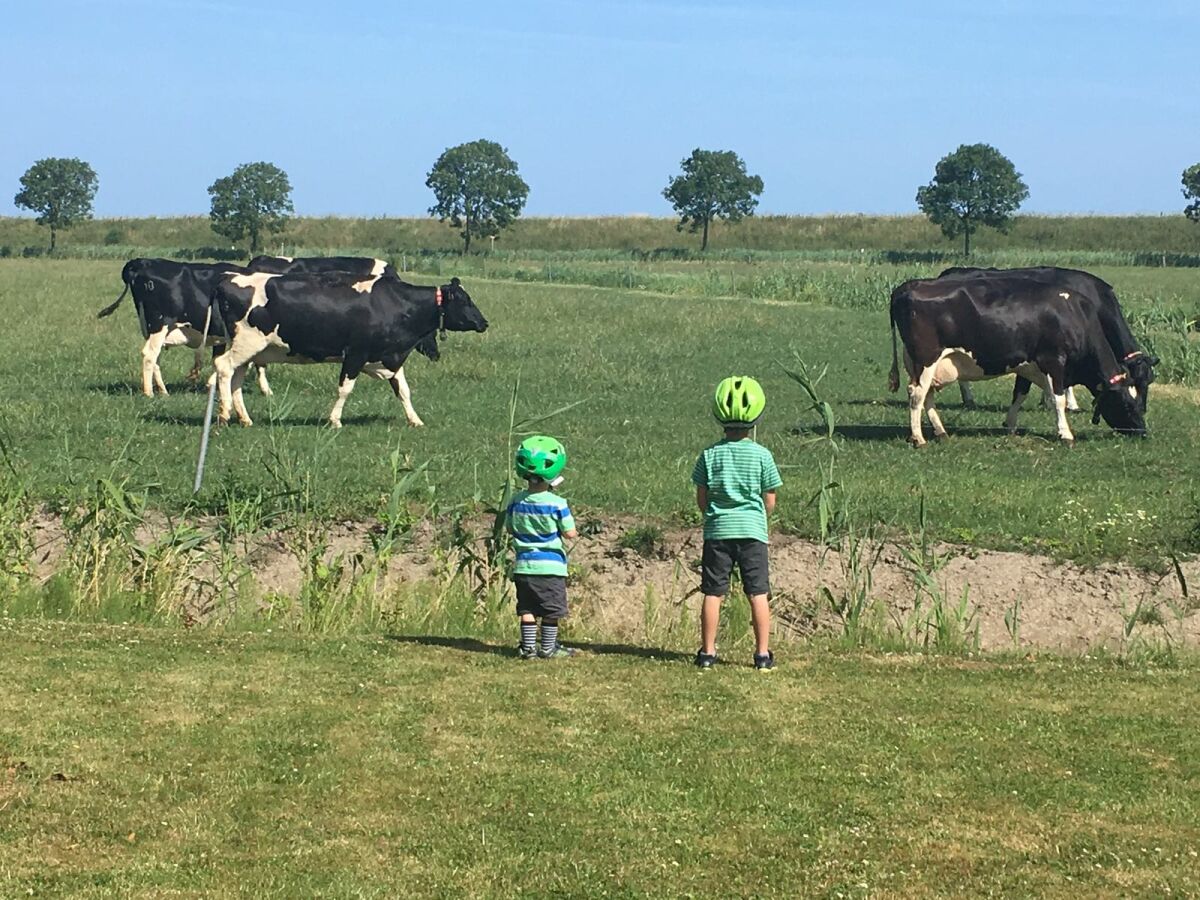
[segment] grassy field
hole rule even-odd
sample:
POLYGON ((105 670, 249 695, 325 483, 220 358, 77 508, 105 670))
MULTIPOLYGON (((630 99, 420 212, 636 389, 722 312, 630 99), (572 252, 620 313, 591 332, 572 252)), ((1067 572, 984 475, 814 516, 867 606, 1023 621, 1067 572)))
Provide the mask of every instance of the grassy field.
MULTIPOLYGON (((718 220, 711 229, 710 250, 750 249, 774 251, 889 251, 956 254, 962 242, 949 240, 923 216, 828 215, 824 216, 754 216, 732 226, 718 220)), ((977 251, 1070 251, 1163 254, 1197 257, 1200 252, 1200 228, 1178 215, 1134 216, 1017 216, 1008 234, 982 228, 971 243, 977 251)), ((565 251, 686 249, 699 250, 699 236, 675 230, 676 219, 668 217, 627 216, 583 218, 528 217, 517 220, 498 240, 494 248, 507 251, 565 251)), ((368 248, 397 257, 403 252, 459 250, 462 242, 454 228, 429 218, 371 218, 304 217, 293 220, 285 234, 268 239, 266 251, 292 254, 296 248, 368 248)), ((98 219, 59 233, 59 248, 64 255, 118 254, 179 256, 181 250, 230 247, 228 241, 212 232, 207 215, 175 218, 98 219)), ((0 246, 19 256, 25 247, 48 247, 48 233, 30 218, 0 218, 0 246)), ((491 246, 488 241, 480 241, 479 251, 491 246)))
POLYGON ((0 891, 4 897, 245 897, 546 896, 1111 897, 1200 895, 1200 733, 1190 725, 1200 697, 1195 670, 1123 669, 1103 660, 983 661, 813 653, 762 677, 740 661, 700 674, 670 653, 601 644, 567 664, 521 663, 496 642, 405 634, 333 639, 0 621, 5 660, 0 677, 0 891))
MULTIPOLYGON (((221 430, 212 443, 202 509, 257 492, 299 491, 321 516, 363 519, 378 516, 393 481, 391 453, 412 466, 426 465, 424 493, 445 506, 493 499, 507 471, 509 399, 520 375, 518 417, 583 401, 545 427, 565 439, 573 458, 565 491, 589 519, 620 513, 657 521, 695 524, 689 476, 697 451, 717 437, 705 403, 710 386, 729 371, 751 372, 762 379, 771 401, 758 437, 777 455, 786 479, 778 524, 802 534, 816 533, 816 515, 805 503, 819 486, 818 458, 805 436, 815 421, 799 388, 781 370, 799 355, 814 371, 828 370, 820 389, 834 406, 841 446, 836 465, 857 522, 906 531, 924 495, 932 536, 985 546, 1041 549, 1081 558, 1126 558, 1155 565, 1169 552, 1197 545, 1200 420, 1191 389, 1155 389, 1150 410, 1151 439, 1126 440, 1076 418, 1078 443, 1072 451, 1056 445, 1052 416, 1032 403, 1023 416, 1027 434, 1011 439, 1001 429, 1010 384, 994 381, 979 388, 980 411, 963 411, 947 396, 942 412, 954 440, 916 453, 905 445, 907 405, 884 388, 892 351, 881 296, 870 310, 797 302, 498 281, 468 278, 466 285, 493 325, 486 335, 450 335, 440 364, 415 357, 408 369, 416 406, 429 427, 410 430, 386 385, 363 382, 350 399, 340 433, 323 425, 335 395, 336 367, 276 367, 271 374, 278 396, 270 402, 248 387, 248 403, 258 425, 221 430)), ((93 313, 119 292, 119 265, 113 262, 0 260, 0 284, 12 314, 6 338, 14 349, 0 361, 0 430, 16 475, 40 499, 66 507, 104 475, 147 493, 151 506, 173 513, 187 509, 205 397, 182 382, 191 352, 168 350, 162 363, 173 395, 150 400, 137 393, 139 335, 131 307, 97 323, 93 313)), ((1186 270, 1098 270, 1130 297, 1133 316, 1146 306, 1177 309, 1197 300, 1186 270)), ((849 296, 899 270, 828 265, 820 277, 844 281, 849 296)))

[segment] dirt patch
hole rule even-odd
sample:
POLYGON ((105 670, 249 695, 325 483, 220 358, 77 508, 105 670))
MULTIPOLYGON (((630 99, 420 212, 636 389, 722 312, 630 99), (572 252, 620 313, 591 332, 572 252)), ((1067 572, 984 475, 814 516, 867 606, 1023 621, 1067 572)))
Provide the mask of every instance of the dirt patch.
MULTIPOLYGON (((1200 560, 1181 562, 1183 580, 1172 570, 1160 575, 1117 563, 1086 567, 1033 555, 940 544, 932 550, 942 561, 931 574, 934 588, 954 607, 966 593, 964 625, 977 629, 981 649, 1039 648, 1078 653, 1100 647, 1115 648, 1134 634, 1200 647, 1200 598, 1185 596, 1184 585, 1200 588, 1200 560)), ((645 641, 649 631, 686 613, 694 618, 699 599, 699 561, 703 544, 698 530, 664 531, 643 553, 620 546, 620 537, 639 522, 607 518, 603 532, 581 538, 571 551, 571 606, 598 632, 613 640, 645 641)), ((854 592, 844 557, 813 542, 785 535, 772 538, 771 559, 774 604, 781 626, 796 634, 838 633, 842 626, 829 601, 854 592)), ((914 611, 931 605, 930 592, 920 593, 913 569, 898 546, 885 544, 868 553, 871 563, 859 567, 860 581, 869 568, 869 594, 884 622, 901 629, 921 617, 914 611)), ((298 596, 306 578, 306 562, 294 532, 262 534, 251 541, 245 557, 257 596, 298 596)), ((425 526, 391 560, 379 588, 446 578, 449 567, 438 550, 435 529, 425 526)), ((36 576, 43 581, 62 568, 67 540, 58 518, 41 513, 32 524, 35 549, 33 564, 36 576)), ((371 557, 368 524, 344 522, 332 524, 321 537, 324 560, 371 557)))

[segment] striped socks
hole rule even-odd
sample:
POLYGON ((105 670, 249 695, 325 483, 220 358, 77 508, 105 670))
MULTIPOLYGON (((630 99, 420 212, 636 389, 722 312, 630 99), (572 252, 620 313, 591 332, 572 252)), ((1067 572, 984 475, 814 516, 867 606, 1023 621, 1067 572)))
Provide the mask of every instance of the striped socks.
POLYGON ((536 650, 537 627, 536 622, 520 622, 521 636, 520 648, 523 654, 532 655, 536 650))
POLYGON ((544 655, 549 655, 555 651, 558 643, 558 626, 557 621, 553 624, 548 624, 543 620, 541 632, 541 653, 544 655))

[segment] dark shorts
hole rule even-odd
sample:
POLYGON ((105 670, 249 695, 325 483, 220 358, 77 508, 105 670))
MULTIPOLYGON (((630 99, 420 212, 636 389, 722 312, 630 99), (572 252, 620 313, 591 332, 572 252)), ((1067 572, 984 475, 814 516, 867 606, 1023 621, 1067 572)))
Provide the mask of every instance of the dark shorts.
POLYGON ((729 591, 731 571, 735 563, 738 567, 745 593, 750 596, 770 593, 768 553, 768 544, 755 539, 729 539, 725 540, 705 540, 703 548, 701 590, 705 596, 725 596, 729 591))
POLYGON ((516 587, 518 615, 530 614, 538 618, 561 619, 569 615, 566 591, 566 579, 560 576, 548 575, 526 575, 516 574, 514 578, 516 587))

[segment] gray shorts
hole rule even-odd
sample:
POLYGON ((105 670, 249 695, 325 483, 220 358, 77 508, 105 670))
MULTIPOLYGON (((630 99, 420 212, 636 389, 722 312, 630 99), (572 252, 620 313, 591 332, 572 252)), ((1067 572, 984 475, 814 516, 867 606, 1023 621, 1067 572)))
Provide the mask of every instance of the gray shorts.
POLYGON ((566 591, 566 580, 563 576, 547 575, 528 575, 516 574, 514 578, 517 596, 517 615, 530 614, 537 618, 559 619, 564 618, 569 614, 566 591))
POLYGON ((701 590, 705 596, 725 596, 729 590, 732 567, 737 564, 745 593, 750 596, 770 593, 769 575, 768 544, 755 539, 728 539, 724 540, 705 540, 703 548, 701 590))

